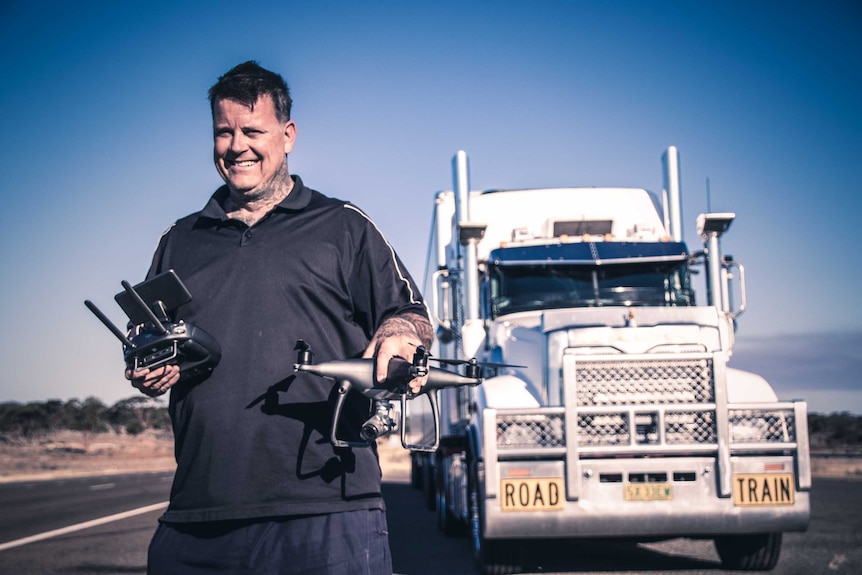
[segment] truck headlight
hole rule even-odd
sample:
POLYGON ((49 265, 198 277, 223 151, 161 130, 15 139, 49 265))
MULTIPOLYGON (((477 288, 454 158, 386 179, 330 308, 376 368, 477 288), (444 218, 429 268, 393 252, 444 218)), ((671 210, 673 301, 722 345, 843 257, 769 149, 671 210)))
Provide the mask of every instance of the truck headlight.
POLYGON ((754 410, 730 410, 729 417, 731 443, 773 443, 792 442, 794 437, 792 417, 782 412, 773 412, 754 410))
POLYGON ((767 441, 768 435, 768 427, 765 419, 760 418, 749 419, 734 421, 730 423, 731 437, 731 441, 735 443, 757 443, 767 441))
POLYGON ((501 448, 530 448, 559 447, 565 445, 563 427, 563 419, 561 415, 523 415, 497 415, 497 445, 501 448))

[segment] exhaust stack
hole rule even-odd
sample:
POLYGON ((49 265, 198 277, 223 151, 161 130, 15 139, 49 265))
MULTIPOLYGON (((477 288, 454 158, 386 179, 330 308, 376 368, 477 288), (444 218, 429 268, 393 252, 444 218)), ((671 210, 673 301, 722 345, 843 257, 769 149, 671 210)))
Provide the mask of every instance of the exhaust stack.
POLYGON ((453 158, 453 174, 456 212, 457 230, 463 260, 464 321, 461 331, 461 341, 464 357, 471 357, 475 355, 485 336, 484 326, 479 316, 479 286, 477 245, 484 235, 486 225, 472 222, 470 218, 470 199, 469 166, 466 152, 458 151, 453 158))
POLYGON ((681 217, 681 188, 679 158, 676 146, 669 146, 662 156, 663 168, 663 198, 666 198, 665 213, 665 227, 672 241, 679 242, 683 241, 683 233, 681 217))

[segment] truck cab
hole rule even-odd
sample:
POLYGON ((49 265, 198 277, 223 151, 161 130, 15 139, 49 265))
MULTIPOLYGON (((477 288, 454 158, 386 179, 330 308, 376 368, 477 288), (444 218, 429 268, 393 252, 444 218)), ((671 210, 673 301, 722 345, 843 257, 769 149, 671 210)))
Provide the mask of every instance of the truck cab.
POLYGON ((745 309, 744 268, 721 254, 719 240, 732 223, 734 214, 702 214, 697 221, 703 249, 692 253, 682 239, 676 149, 666 151, 663 202, 643 188, 571 188, 471 191, 464 154, 459 152, 453 163, 455 190, 437 193, 427 287, 439 339, 433 354, 448 359, 476 359, 487 366, 482 386, 444 391, 440 401, 443 438, 436 454, 414 456, 416 482, 422 484, 446 534, 468 533, 480 572, 516 573, 531 541, 619 537, 650 540, 680 537, 713 538, 724 565, 735 569, 772 569, 779 558, 782 532, 805 530, 809 516, 810 472, 805 401, 780 401, 763 377, 729 368, 737 319, 745 309), (691 274, 705 272, 707 303, 697 303, 691 274))

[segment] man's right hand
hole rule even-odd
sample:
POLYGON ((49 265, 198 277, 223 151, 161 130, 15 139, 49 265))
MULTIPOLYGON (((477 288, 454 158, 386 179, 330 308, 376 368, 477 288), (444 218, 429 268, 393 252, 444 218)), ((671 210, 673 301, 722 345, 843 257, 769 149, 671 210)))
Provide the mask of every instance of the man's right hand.
POLYGON ((179 381, 180 375, 180 370, 178 365, 165 365, 153 369, 143 368, 139 368, 135 370, 127 369, 125 372, 126 379, 130 380, 132 386, 138 389, 143 393, 151 397, 156 397, 164 394, 175 384, 179 381))

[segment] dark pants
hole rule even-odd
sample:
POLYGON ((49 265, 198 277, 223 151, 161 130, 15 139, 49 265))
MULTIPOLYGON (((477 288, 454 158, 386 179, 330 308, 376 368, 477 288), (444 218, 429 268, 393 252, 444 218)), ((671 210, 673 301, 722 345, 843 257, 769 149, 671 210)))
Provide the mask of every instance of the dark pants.
POLYGON ((179 524, 160 523, 149 546, 148 575, 243 574, 272 575, 392 575, 392 567, 385 512, 381 510, 361 510, 334 514, 256 521, 179 524))

